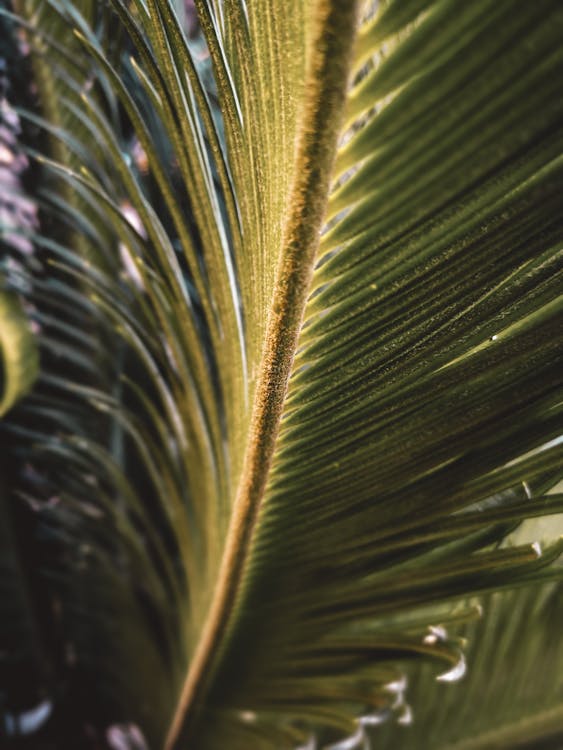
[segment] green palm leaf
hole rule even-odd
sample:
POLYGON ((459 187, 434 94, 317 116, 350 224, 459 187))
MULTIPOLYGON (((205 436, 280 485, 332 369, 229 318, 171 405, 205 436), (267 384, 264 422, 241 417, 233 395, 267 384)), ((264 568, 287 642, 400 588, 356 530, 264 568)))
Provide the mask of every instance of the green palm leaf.
MULTIPOLYGON (((3 425, 12 460, 1 514, 15 518, 1 571, 19 570, 34 607, 10 593, 10 633, 19 622, 33 623, 21 635, 37 675, 22 699, 0 683, 0 696, 11 718, 41 694, 54 708, 44 739, 61 736, 62 715, 73 714, 65 730, 74 745, 128 731, 154 747, 292 749, 313 737, 329 745, 389 716, 406 721, 401 675, 406 663, 426 660, 447 682, 460 674, 463 659, 457 638, 427 639, 429 625, 473 619, 474 609, 460 615, 451 602, 470 596, 559 577, 561 544, 498 546, 523 518, 562 512, 561 496, 546 494, 562 474, 561 278, 563 227, 557 208, 563 180, 563 104, 558 92, 563 66, 560 44, 563 16, 556 0, 523 5, 485 0, 461 5, 453 0, 381 3, 378 10, 339 0, 288 3, 197 0, 204 47, 187 37, 170 0, 107 3, 23 0, 3 16, 26 32, 40 99, 34 109, 18 107, 29 152, 41 166, 35 195, 44 221, 28 276, 43 358, 38 384, 3 425), (213 81, 207 74, 201 48, 213 64, 213 81)), ((10 405, 29 384, 3 387, 10 405)))
POLYGON ((467 629, 469 673, 460 684, 446 686, 436 683, 426 667, 411 675, 411 701, 419 707, 410 726, 382 726, 374 735, 374 745, 421 750, 425 748, 447 748, 451 750, 554 747, 561 745, 562 733, 563 689, 560 666, 562 662, 561 643, 558 632, 561 619, 561 585, 545 584, 538 589, 537 585, 490 596, 484 602, 488 616, 467 629))

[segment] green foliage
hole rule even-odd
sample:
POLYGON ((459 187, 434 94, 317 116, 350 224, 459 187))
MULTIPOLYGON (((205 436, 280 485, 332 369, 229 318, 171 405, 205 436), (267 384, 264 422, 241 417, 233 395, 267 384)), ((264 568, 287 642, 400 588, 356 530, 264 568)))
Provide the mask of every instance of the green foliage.
POLYGON ((447 748, 453 750, 516 748, 554 748, 560 746, 563 738, 563 718, 562 711, 563 679, 561 671, 563 645, 560 636, 563 600, 561 584, 549 584, 522 587, 514 591, 493 594, 483 600, 486 616, 467 627, 464 636, 468 640, 467 659, 470 668, 464 680, 454 685, 444 685, 434 681, 428 664, 410 674, 410 699, 415 709, 414 721, 407 726, 383 725, 375 739, 384 747, 400 747, 406 750, 424 750, 428 748, 447 748))
POLYGON ((31 386, 35 378, 38 366, 36 346, 24 313, 15 295, 9 292, 2 292, 0 296, 0 317, 2 324, 0 331, 0 415, 5 414, 14 404, 31 386))
MULTIPOLYGON (((553 642, 562 541, 505 543, 522 519, 562 513, 563 497, 549 492, 561 477, 563 423, 561 193, 563 185, 562 10, 558 0, 518 4, 495 0, 389 0, 378 5, 347 0, 196 0, 201 35, 187 34, 171 0, 20 0, 1 12, 6 26, 26 40, 36 103, 16 107, 36 179, 30 187, 39 210, 41 231, 27 231, 35 249, 26 262, 24 296, 37 330, 42 365, 35 386, 2 423, 0 701, 9 742, 43 748, 122 747, 270 750, 312 746, 344 748, 346 735, 384 747, 465 747, 467 725, 480 724, 467 748, 512 747, 519 720, 533 742, 552 741, 561 719, 561 649, 553 642), (514 701, 477 704, 484 684, 495 697, 500 688, 487 672, 502 673, 514 658, 514 701), (465 663, 459 627, 469 639, 467 679, 447 691, 465 663), (554 671, 550 685, 534 686, 532 663, 554 671), (34 734, 24 728, 38 705, 45 715, 34 734), (507 610, 531 613, 512 623, 507 610), (475 625, 480 595, 486 616, 475 625), (26 685, 13 687, 20 667, 26 685)), ((35 374, 34 346, 19 304, 12 293, 0 297, 0 348, 3 354, 2 412, 27 391, 35 374)))

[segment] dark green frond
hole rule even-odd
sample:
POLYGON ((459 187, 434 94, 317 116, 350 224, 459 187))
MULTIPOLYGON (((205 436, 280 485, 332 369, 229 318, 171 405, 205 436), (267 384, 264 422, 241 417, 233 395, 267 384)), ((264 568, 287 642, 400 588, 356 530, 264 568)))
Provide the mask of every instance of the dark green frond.
POLYGON ((493 1, 421 0, 384 2, 196 0, 198 32, 170 0, 20 0, 0 17, 25 43, 15 56, 35 80, 27 94, 13 99, 39 223, 17 229, 29 246, 27 254, 11 246, 24 306, 11 290, 0 294, 0 415, 5 462, 0 499, 0 579, 4 615, 0 629, 0 735, 26 735, 18 717, 37 706, 49 711, 36 738, 46 749, 130 745, 171 748, 277 750, 318 746, 341 750, 373 729, 376 747, 404 747, 459 748, 544 738, 538 722, 559 731, 560 696, 533 678, 533 663, 555 679, 560 653, 554 637, 563 544, 556 536, 505 543, 523 519, 561 515, 563 498, 551 491, 563 474, 562 225, 559 207, 563 186, 562 11, 557 0, 521 4, 493 1), (500 694, 508 657, 514 660, 514 702, 500 694), (22 694, 10 686, 17 669, 29 676, 22 694), (491 671, 483 711, 477 696, 491 671))

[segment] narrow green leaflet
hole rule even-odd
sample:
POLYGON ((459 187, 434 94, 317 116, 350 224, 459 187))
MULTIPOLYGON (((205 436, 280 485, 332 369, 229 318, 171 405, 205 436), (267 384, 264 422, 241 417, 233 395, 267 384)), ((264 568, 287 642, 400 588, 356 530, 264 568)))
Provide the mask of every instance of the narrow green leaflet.
POLYGON ((31 387, 37 375, 38 365, 38 358, 36 340, 30 329, 27 317, 17 296, 12 292, 0 292, 0 364, 1 368, 0 387, 0 416, 4 415, 31 387))

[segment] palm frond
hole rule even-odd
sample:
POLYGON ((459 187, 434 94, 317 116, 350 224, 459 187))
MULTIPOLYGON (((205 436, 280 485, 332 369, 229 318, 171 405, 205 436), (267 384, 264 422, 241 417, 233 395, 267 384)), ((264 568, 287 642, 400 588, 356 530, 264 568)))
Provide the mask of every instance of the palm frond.
MULTIPOLYGON (((39 95, 37 107, 19 106, 29 155, 41 165, 36 192, 42 223, 29 273, 29 297, 39 327, 42 365, 37 385, 3 424, 12 466, 1 517, 26 506, 17 535, 35 549, 25 585, 44 594, 34 624, 50 638, 36 653, 54 688, 51 734, 72 707, 72 747, 127 723, 139 726, 150 747, 290 749, 317 739, 335 748, 346 734, 363 739, 366 727, 393 716, 406 722, 402 674, 406 663, 427 661, 448 680, 460 675, 464 661, 457 637, 428 639, 428 625, 473 619, 475 608, 457 613, 454 601, 519 585, 548 591, 563 544, 498 546, 522 519, 562 512, 561 495, 547 494, 562 474, 561 279, 563 225, 557 209, 563 184, 563 104, 558 92, 563 66, 560 44, 563 16, 557 0, 519 6, 485 0, 461 5, 453 0, 380 3, 379 9, 337 0, 283 3, 195 2, 214 77, 212 83, 170 0, 107 3, 22 0, 7 17, 27 33, 39 95)), ((2 569, 17 567, 22 554, 16 540, 1 559, 2 569)), ((1 334, 2 347, 16 364, 23 355, 1 334)), ((3 387, 10 405, 30 384, 3 387)), ((31 616, 25 602, 19 606, 8 627, 31 616)))
POLYGON ((411 701, 419 708, 408 726, 382 726, 373 733, 375 746, 423 750, 427 748, 458 750, 492 750, 496 748, 519 748, 554 747, 561 743, 563 688, 560 667, 562 660, 559 626, 561 619, 561 584, 548 583, 539 587, 534 584, 509 592, 497 593, 485 598, 486 617, 467 628, 463 636, 468 641, 467 660, 470 667, 463 681, 454 685, 442 685, 434 680, 426 667, 419 667, 411 677, 411 701))

